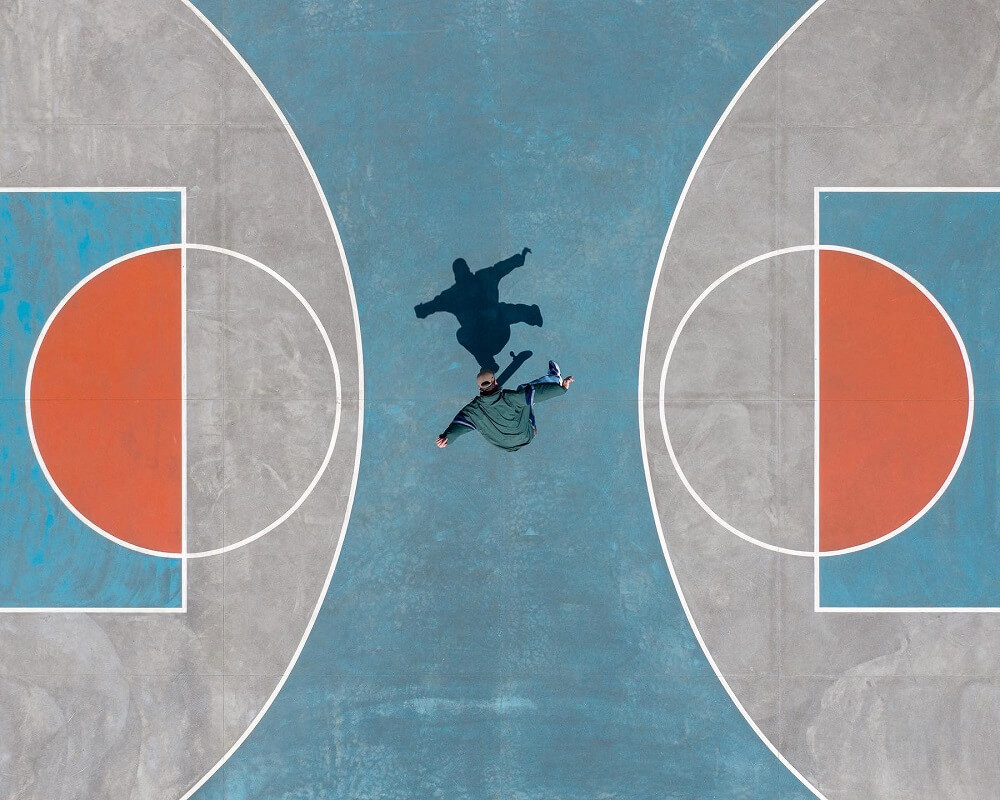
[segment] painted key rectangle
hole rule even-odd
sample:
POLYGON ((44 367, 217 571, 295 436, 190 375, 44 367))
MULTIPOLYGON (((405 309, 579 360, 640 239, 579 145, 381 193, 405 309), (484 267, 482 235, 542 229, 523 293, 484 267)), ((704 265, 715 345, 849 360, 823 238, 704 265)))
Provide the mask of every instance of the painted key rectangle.
MULTIPOLYGON (((185 192, 182 188, 102 187, 0 189, 0 264, 5 289, 0 317, 9 353, 0 370, 4 401, 0 409, 0 466, 5 484, 0 571, 0 611, 117 611, 182 612, 186 607, 183 500, 183 266, 180 247, 184 243, 185 192), (170 557, 142 552, 97 532, 60 497, 33 448, 26 385, 33 354, 47 325, 53 331, 51 359, 45 359, 35 412, 41 412, 47 458, 73 467, 76 482, 85 484, 88 509, 116 507, 112 526, 130 521, 128 537, 170 551, 170 557), (132 271, 127 282, 94 299, 77 316, 52 313, 74 307, 65 298, 103 267, 137 251, 170 245, 157 269, 149 262, 145 272, 132 271), (141 283, 149 290, 135 293, 141 283)), ((65 473, 59 476, 64 485, 72 483, 65 473)))
POLYGON ((828 314, 819 336, 819 478, 817 538, 822 547, 825 525, 838 518, 847 526, 867 524, 865 508, 883 517, 881 528, 903 520, 903 529, 868 548, 816 560, 816 610, 841 612, 944 611, 992 611, 1000 609, 1000 562, 990 557, 1000 526, 991 479, 1000 467, 1000 416, 996 401, 1000 395, 999 289, 996 280, 996 242, 1000 237, 1000 190, 991 187, 835 187, 815 190, 817 244, 854 248, 893 265, 934 301, 937 314, 924 302, 921 314, 889 290, 880 301, 863 280, 847 292, 828 284, 831 274, 821 276, 817 309, 828 314), (839 479, 831 454, 843 464, 852 458, 866 501, 851 504, 851 487, 839 479), (868 390, 854 389, 838 397, 828 369, 859 378, 867 375, 868 390), (965 355, 969 399, 963 396, 955 347, 965 355), (893 346, 879 350, 867 334, 874 325, 893 346), (826 423, 839 417, 845 424, 839 432, 826 423), (913 498, 933 495, 925 509, 913 498), (964 420, 968 423, 964 443, 959 436, 964 420), (824 367, 823 360, 833 351, 835 359, 824 367), (833 336, 829 351, 823 336, 833 336), (952 327, 950 337, 941 320, 952 327), (898 392, 885 390, 895 382, 898 392))

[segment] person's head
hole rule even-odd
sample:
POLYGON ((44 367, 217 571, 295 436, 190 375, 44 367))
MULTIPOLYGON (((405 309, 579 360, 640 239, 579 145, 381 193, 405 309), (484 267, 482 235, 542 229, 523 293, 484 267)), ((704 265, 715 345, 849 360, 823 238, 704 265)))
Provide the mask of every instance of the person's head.
POLYGON ((477 385, 481 392, 492 392, 497 386, 495 375, 494 371, 483 369, 477 375, 477 385))
POLYGON ((462 258, 458 258, 453 263, 453 270, 456 282, 461 281, 471 276, 471 271, 466 261, 462 258))

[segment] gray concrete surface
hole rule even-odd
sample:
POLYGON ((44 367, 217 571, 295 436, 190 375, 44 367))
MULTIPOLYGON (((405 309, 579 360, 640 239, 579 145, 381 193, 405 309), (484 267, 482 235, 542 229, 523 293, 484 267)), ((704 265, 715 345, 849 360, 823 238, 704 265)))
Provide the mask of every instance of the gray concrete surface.
MULTIPOLYGON (((665 540, 693 617, 719 667, 766 736, 829 800, 966 800, 996 796, 1000 766, 1000 614, 818 614, 813 611, 813 561, 769 552, 737 538, 710 519, 685 491, 668 458, 658 416, 658 385, 666 349, 681 316, 706 286, 736 264, 774 249, 813 242, 813 186, 998 186, 996 110, 1000 102, 998 10, 994 3, 885 0, 862 4, 829 0, 781 47, 736 106, 705 157, 681 212, 655 291, 643 379, 644 429, 654 493, 665 540)), ((665 411, 680 461, 695 488, 728 521, 774 544, 808 548, 813 528, 812 275, 807 255, 786 257, 739 275, 706 302, 681 340, 670 372, 665 411)))
MULTIPOLYGON (((316 189, 284 128, 258 88, 213 33, 183 3, 140 0, 17 2, 0 4, 0 186, 187 186, 189 241, 225 247, 258 259, 284 276, 308 299, 329 333, 339 362, 343 394, 341 425, 332 462, 311 496, 283 526, 241 549, 190 563, 187 614, 0 614, 0 797, 48 800, 179 797, 217 762, 259 711, 289 664, 323 589, 341 534, 355 468, 359 414, 359 363, 355 316, 339 251, 316 189)), ((189 256, 189 545, 191 550, 219 547, 242 539, 283 513, 304 490, 321 463, 331 436, 336 408, 332 367, 317 330, 299 302, 272 278, 231 257, 191 252, 189 256)))

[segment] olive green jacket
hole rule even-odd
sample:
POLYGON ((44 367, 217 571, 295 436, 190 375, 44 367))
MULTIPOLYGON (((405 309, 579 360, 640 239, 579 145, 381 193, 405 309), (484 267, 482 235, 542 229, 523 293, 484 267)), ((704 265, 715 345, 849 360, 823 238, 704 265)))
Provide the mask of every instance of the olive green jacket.
POLYGON ((502 449, 513 452, 530 443, 535 435, 532 411, 532 404, 566 393, 566 389, 557 383, 527 384, 513 390, 501 389, 489 394, 481 394, 463 407, 442 435, 450 442, 474 429, 479 431, 488 442, 502 449))

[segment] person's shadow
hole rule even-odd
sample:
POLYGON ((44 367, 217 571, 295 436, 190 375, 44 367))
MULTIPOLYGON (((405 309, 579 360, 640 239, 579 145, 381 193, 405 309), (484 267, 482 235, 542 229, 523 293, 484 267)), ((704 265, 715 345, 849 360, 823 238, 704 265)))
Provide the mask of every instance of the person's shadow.
MULTIPOLYGON (((481 368, 496 371, 500 368, 495 357, 509 343, 512 324, 522 323, 541 328, 543 321, 539 307, 535 305, 501 303, 499 299, 499 282, 513 270, 524 265, 526 256, 532 251, 526 247, 520 253, 473 273, 464 259, 460 258, 453 262, 455 283, 428 302, 417 304, 414 309, 417 317, 422 319, 434 313, 445 312, 453 314, 460 325, 455 335, 459 343, 472 354, 481 368)), ((529 350, 517 354, 509 353, 514 360, 496 379, 501 384, 533 354, 529 350)))

